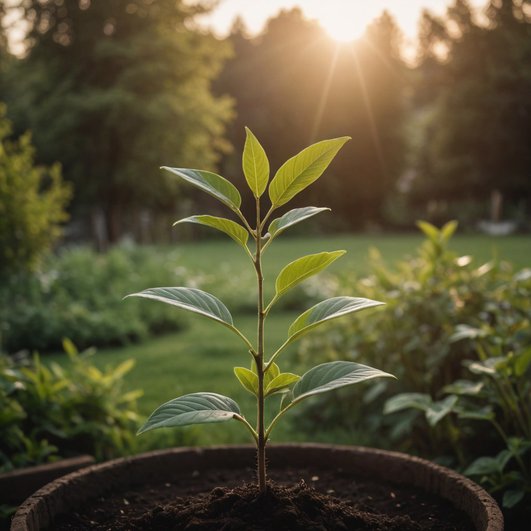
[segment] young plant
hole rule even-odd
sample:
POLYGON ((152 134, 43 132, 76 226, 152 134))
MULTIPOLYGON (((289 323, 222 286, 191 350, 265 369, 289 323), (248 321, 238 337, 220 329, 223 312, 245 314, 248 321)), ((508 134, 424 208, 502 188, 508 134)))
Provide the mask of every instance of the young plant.
POLYGON ((286 265, 277 276, 274 295, 267 305, 264 299, 264 280, 261 257, 274 240, 290 227, 327 209, 314 207, 296 208, 267 223, 274 212, 319 178, 349 137, 321 141, 308 147, 284 163, 269 183, 269 161, 263 148, 250 130, 246 129, 246 138, 242 161, 244 176, 254 196, 256 216, 253 227, 240 211, 241 197, 236 187, 223 177, 209 171, 163 167, 167 171, 218 199, 231 210, 241 222, 209 215, 196 215, 177 221, 174 225, 186 222, 209 226, 226 234, 243 249, 255 269, 257 286, 257 339, 253 343, 235 326, 230 311, 217 297, 198 289, 183 287, 169 287, 153 288, 131 295, 160 301, 204 316, 225 326, 240 338, 251 357, 251 368, 237 367, 233 371, 242 386, 256 397, 257 405, 256 427, 251 425, 231 398, 210 392, 201 392, 184 395, 169 401, 157 408, 139 430, 139 434, 158 428, 237 420, 248 429, 257 446, 258 481, 262 493, 266 488, 266 469, 265 448, 274 426, 285 413, 308 397, 374 378, 393 376, 374 368, 349 361, 337 361, 316 366, 301 376, 282 371, 275 361, 287 346, 320 324, 345 315, 384 304, 370 299, 341 296, 324 300, 301 314, 290 326, 287 338, 279 348, 268 356, 265 350, 265 324, 270 311, 283 295, 304 280, 322 271, 346 252, 341 250, 313 254, 301 257, 286 265), (265 400, 273 394, 282 394, 279 411, 267 427, 265 420, 265 400), (264 215, 261 197, 268 188, 270 206, 264 215), (248 246, 249 239, 255 244, 252 250, 248 246))

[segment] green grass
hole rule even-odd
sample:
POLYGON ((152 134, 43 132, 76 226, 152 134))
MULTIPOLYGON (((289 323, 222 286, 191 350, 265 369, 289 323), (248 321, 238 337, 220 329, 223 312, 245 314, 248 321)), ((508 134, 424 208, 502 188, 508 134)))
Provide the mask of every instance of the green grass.
MULTIPOLYGON (((395 235, 381 234, 346 235, 297 238, 281 237, 268 249, 264 257, 264 274, 271 282, 283 265, 305 254, 342 249, 347 250, 347 255, 333 265, 330 271, 338 271, 343 268, 350 268, 360 273, 368 273, 368 252, 371 247, 379 248, 387 263, 392 264, 408 255, 412 255, 423 239, 420 234, 401 234, 395 235)), ((481 235, 457 235, 452 239, 450 247, 460 254, 472 255, 478 264, 494 259, 511 260, 517 269, 531 266, 531 238, 526 235, 497 238, 481 235)), ((180 263, 191 270, 206 273, 210 272, 213 264, 238 272, 248 270, 248 264, 245 256, 235 245, 228 245, 227 241, 215 239, 192 243, 182 243, 175 246, 180 263)))
MULTIPOLYGON (((135 359, 135 367, 125 377, 127 389, 143 389, 144 395, 139 401, 140 415, 147 416, 160 404, 183 394, 201 391, 210 391, 230 396, 236 400, 247 418, 254 423, 255 415, 255 399, 239 385, 232 368, 238 366, 250 367, 251 358, 243 342, 234 334, 225 328, 199 316, 190 318, 190 327, 183 332, 164 335, 147 342, 118 349, 102 349, 97 351, 92 361, 101 368, 110 364, 115 365, 129 358, 135 359)), ((202 444, 213 444, 250 442, 248 433, 240 423, 226 423, 221 425, 185 428, 193 437, 193 441, 202 444)), ((297 317, 295 313, 284 312, 280 314, 272 313, 268 322, 268 346, 270 350, 277 348, 285 339, 288 326, 297 317)), ((254 315, 235 316, 235 323, 252 341, 256 334, 256 321, 254 315)), ((293 346, 286 349, 281 363, 283 370, 291 370, 295 362, 293 346)), ((149 440, 157 440, 159 431, 142 435, 143 443, 149 445, 149 440)), ((65 355, 57 354, 45 358, 61 363, 65 361, 65 355)), ((272 397, 271 402, 275 409, 279 401, 272 397)), ((281 428, 276 434, 285 433, 281 428)), ((283 440, 293 438, 284 435, 283 440)))
MULTIPOLYGON (((137 365, 126 377, 126 388, 131 389, 143 389, 144 395, 139 402, 140 413, 147 415, 160 404, 179 395, 199 391, 211 391, 234 397, 249 420, 254 419, 254 400, 238 383, 232 371, 233 366, 250 366, 250 357, 240 339, 229 330, 195 315, 190 321, 190 327, 183 332, 154 338, 148 342, 118 349, 103 349, 96 354, 96 364, 116 364, 125 359, 133 358, 137 365)), ((347 235, 340 236, 301 238, 280 238, 267 252, 264 262, 265 278, 270 285, 269 294, 276 275, 285 264, 299 256, 324 250, 346 249, 348 254, 332 266, 332 271, 350 268, 359 273, 367 273, 369 247, 377 247, 388 264, 392 264, 409 255, 413 255, 422 239, 421 235, 347 235)), ((171 248, 170 255, 176 267, 183 266, 190 270, 207 276, 219 268, 229 275, 232 289, 245 291, 248 297, 253 275, 247 258, 237 247, 224 240, 210 240, 197 243, 180 244, 171 248)), ((531 265, 531 238, 522 236, 496 239, 485 236, 460 235, 453 238, 451 247, 460 254, 471 254, 478 265, 494 258, 510 260, 519 268, 531 265)), ((205 445, 226 443, 249 442, 248 434, 241 425, 233 422, 218 425, 187 428, 188 442, 205 445)), ((269 352, 285 339, 288 326, 298 314, 289 312, 273 313, 268 320, 269 352)), ((251 340, 255 337, 256 317, 252 314, 235 315, 235 323, 251 340)), ((284 423, 280 423, 273 435, 273 441, 296 440, 299 436, 289 426, 289 413, 284 423)), ((291 370, 295 363, 294 346, 283 354, 279 362, 283 370, 291 370)), ((143 445, 155 444, 160 435, 155 432, 143 435, 143 445)), ((220 281, 215 279, 208 289, 216 294, 220 281)), ((51 358, 62 363, 64 356, 56 355, 51 358)), ((321 438, 317 432, 313 440, 321 438)), ((158 304, 146 300, 145 304, 158 304)))

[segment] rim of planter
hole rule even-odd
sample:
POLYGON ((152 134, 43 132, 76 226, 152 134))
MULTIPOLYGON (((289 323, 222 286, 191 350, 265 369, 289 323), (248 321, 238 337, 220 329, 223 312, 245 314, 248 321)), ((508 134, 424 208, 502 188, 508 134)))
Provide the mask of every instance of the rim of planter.
MULTIPOLYGON (((18 508, 11 525, 11 531, 36 531, 50 526, 56 516, 80 506, 86 500, 114 488, 122 488, 147 482, 171 480, 175 473, 211 470, 217 468, 250 468, 255 466, 256 448, 250 445, 231 445, 200 448, 183 447, 149 452, 130 457, 117 459, 85 468, 53 481, 36 492, 18 508)), ((268 466, 272 469, 280 469, 288 467, 310 467, 316 470, 328 470, 339 469, 344 473, 360 474, 394 483, 415 486, 449 501, 468 515, 477 531, 503 531, 504 523, 502 513, 494 499, 480 486, 454 471, 420 458, 402 453, 364 447, 315 444, 276 444, 268 446, 268 466)))

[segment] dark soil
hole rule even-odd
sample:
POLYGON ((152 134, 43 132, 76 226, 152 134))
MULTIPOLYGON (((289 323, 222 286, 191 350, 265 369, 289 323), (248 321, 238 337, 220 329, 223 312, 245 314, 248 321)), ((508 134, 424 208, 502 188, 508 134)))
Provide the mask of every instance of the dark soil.
POLYGON ((319 471, 317 476, 305 470, 272 470, 267 492, 261 495, 256 485, 247 483, 253 476, 252 471, 227 471, 207 473, 195 472, 188 477, 172 483, 152 484, 100 497, 80 511, 60 518, 54 529, 63 531, 102 530, 124 530, 263 531, 267 530, 306 531, 344 530, 413 531, 429 530, 440 531, 469 531, 475 529, 468 518, 445 501, 412 488, 375 483, 367 479, 355 479, 337 472, 319 471))

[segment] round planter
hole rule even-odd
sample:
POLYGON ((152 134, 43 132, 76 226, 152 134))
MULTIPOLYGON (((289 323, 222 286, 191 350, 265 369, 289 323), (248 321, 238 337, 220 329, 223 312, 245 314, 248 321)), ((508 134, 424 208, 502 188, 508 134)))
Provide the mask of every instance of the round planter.
MULTIPOLYGON (((225 446, 208 448, 180 448, 146 453, 130 458, 119 459, 89 467, 56 480, 37 491, 20 506, 12 522, 11 531, 34 531, 50 527, 57 515, 71 511, 83 505, 88 498, 96 497, 111 489, 116 490, 153 481, 170 481, 178 473, 187 474, 228 467, 244 469, 254 465, 255 449, 251 446, 225 446)), ((503 516, 495 501, 480 487, 470 480, 450 470, 422 459, 399 453, 361 447, 306 444, 287 444, 268 446, 268 461, 270 469, 297 468, 340 470, 342 474, 365 475, 377 480, 416 487, 447 500, 453 505, 467 514, 477 531, 503 531, 503 516)))
POLYGON ((22 502, 38 489, 54 480, 79 469, 94 464, 95 460, 93 456, 83 455, 78 457, 62 459, 58 461, 35 466, 18 469, 6 473, 0 474, 0 490, 2 502, 16 506, 22 502))

